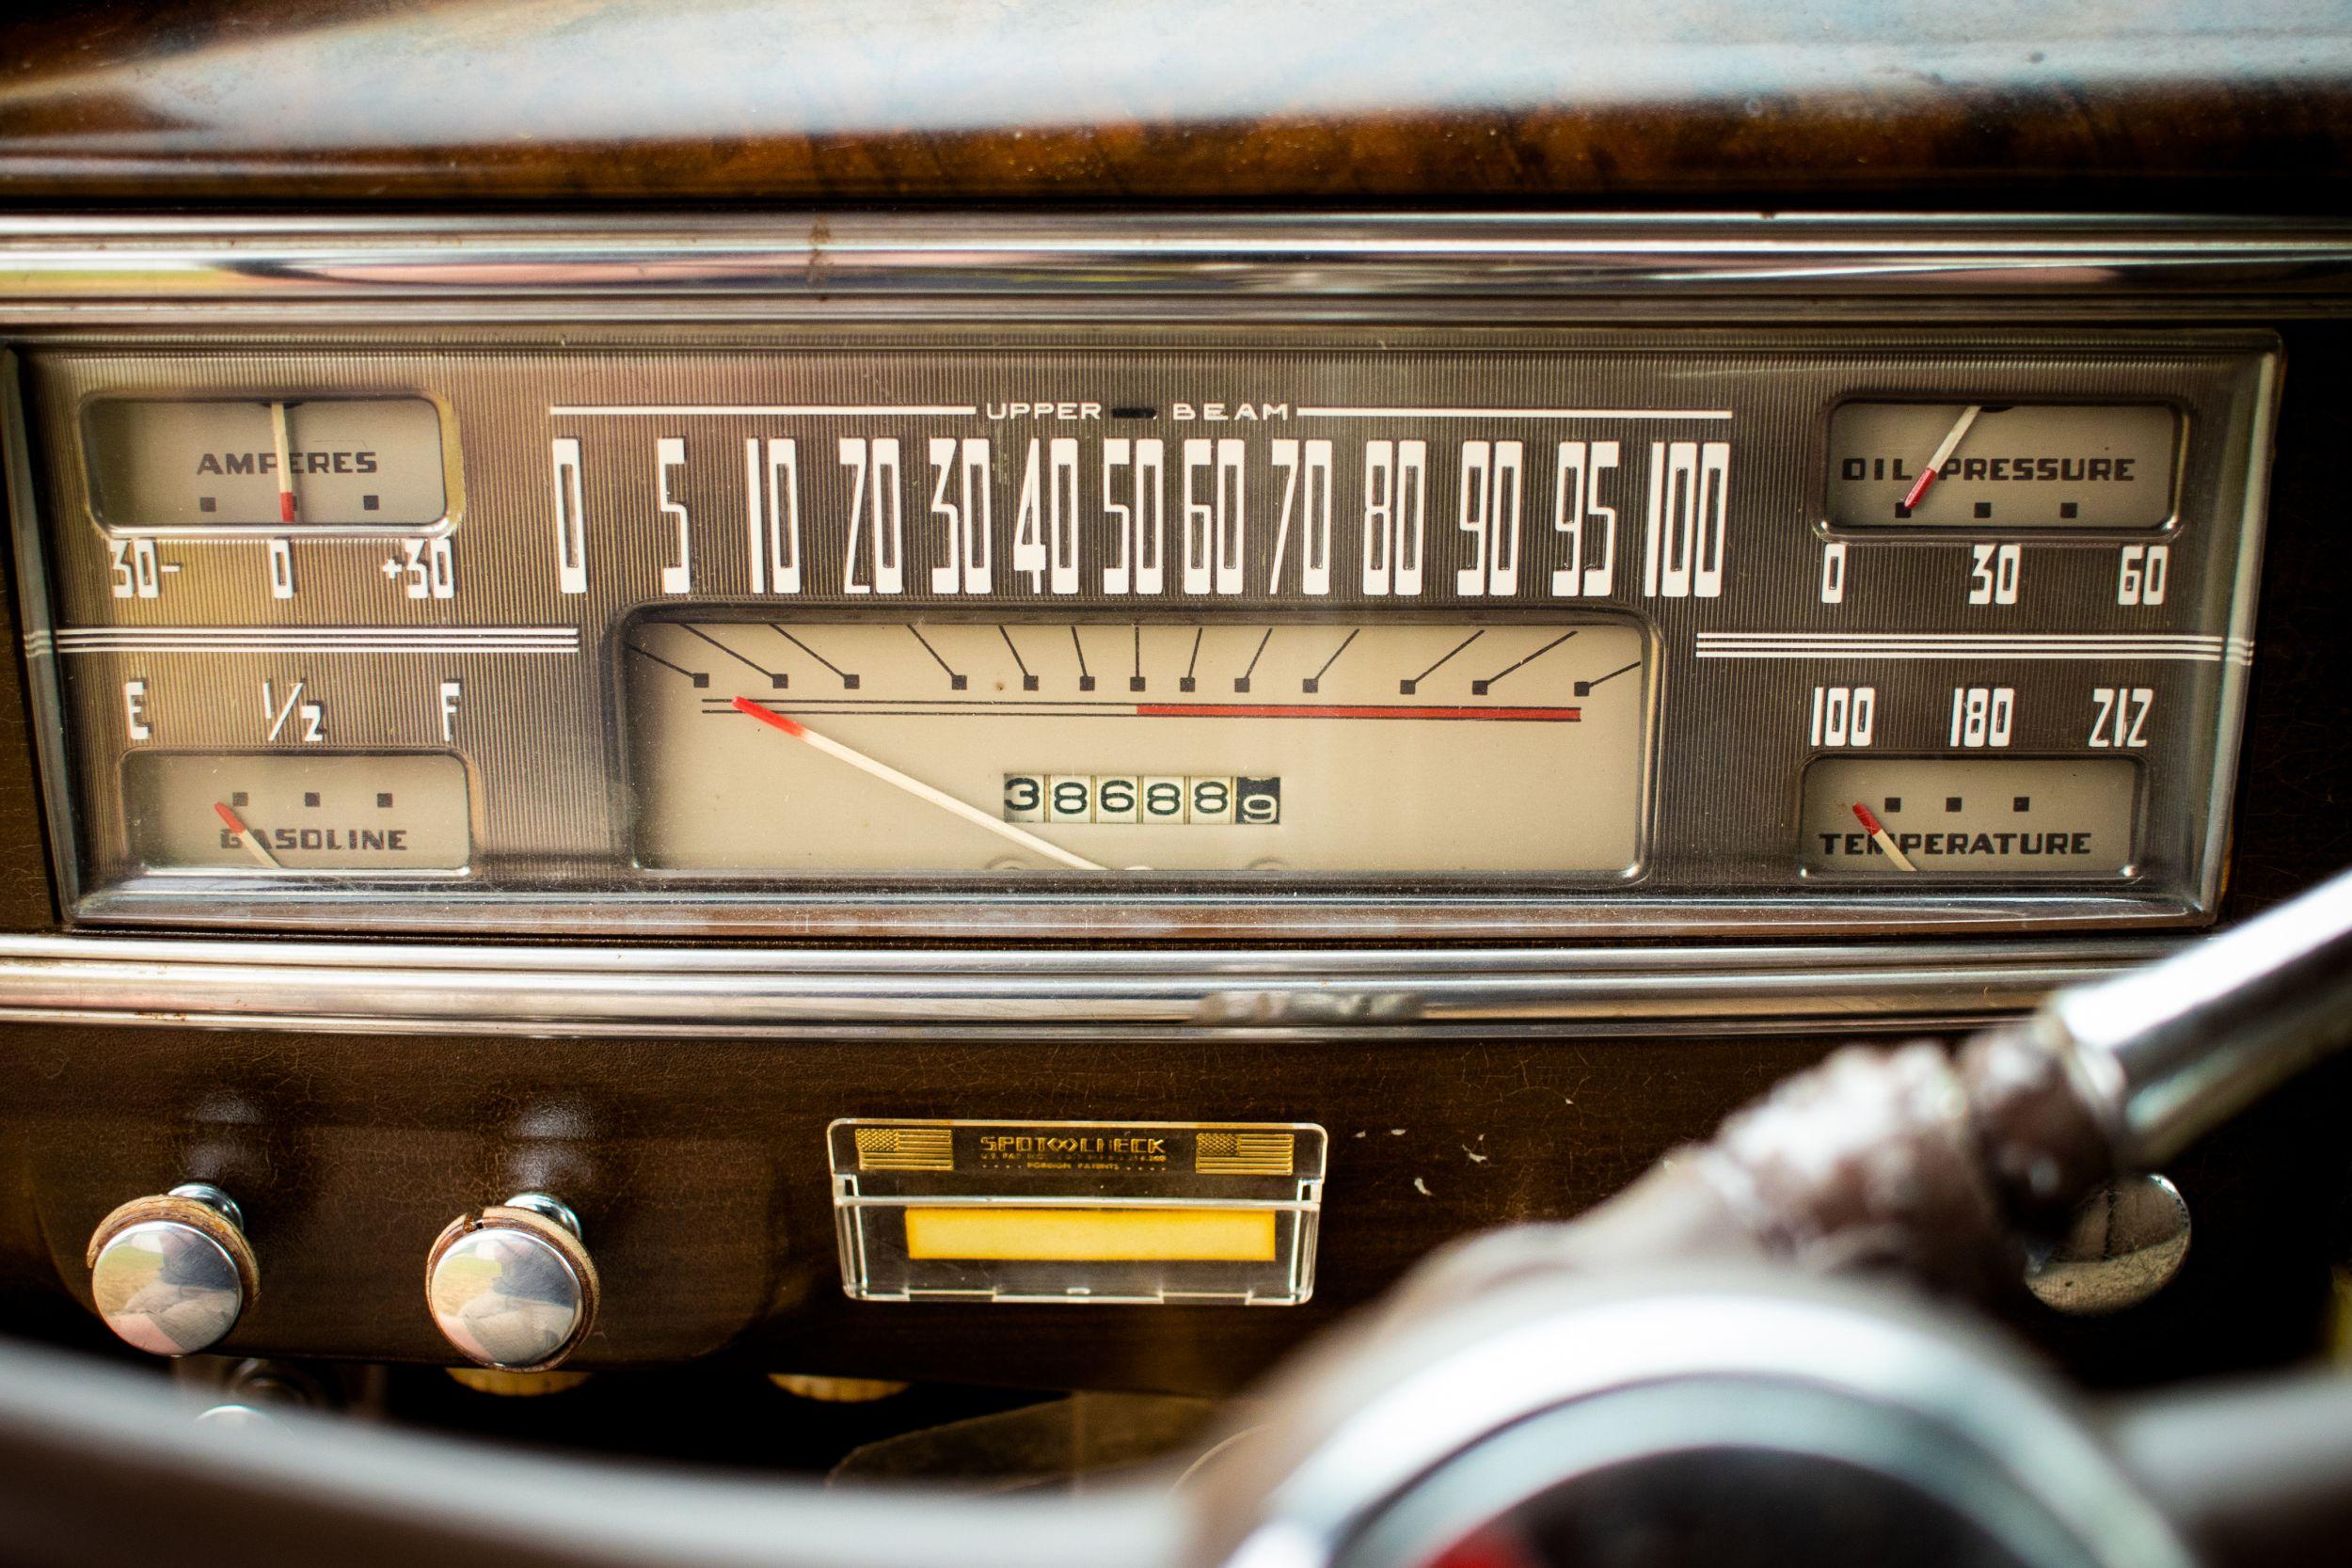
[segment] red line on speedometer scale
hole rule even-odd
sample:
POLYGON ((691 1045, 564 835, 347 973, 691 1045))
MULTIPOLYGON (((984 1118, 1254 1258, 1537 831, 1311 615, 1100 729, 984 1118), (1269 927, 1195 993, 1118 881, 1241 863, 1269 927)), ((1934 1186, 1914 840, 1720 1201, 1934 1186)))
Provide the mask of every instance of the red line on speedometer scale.
POLYGON ((1133 708, 1138 717, 1381 720, 1461 720, 1581 722, 1580 707, 1507 707, 1298 705, 1139 704, 1133 708))

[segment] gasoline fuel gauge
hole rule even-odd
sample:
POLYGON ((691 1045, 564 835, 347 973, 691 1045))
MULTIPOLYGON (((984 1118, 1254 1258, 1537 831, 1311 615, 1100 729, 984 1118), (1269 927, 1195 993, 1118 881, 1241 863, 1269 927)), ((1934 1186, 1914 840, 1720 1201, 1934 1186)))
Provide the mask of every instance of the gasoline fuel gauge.
POLYGON ((132 852, 149 870, 170 873, 237 871, 286 875, 349 874, 452 875, 465 870, 471 851, 466 767, 456 756, 436 752, 342 753, 136 752, 124 758, 124 791, 132 852))

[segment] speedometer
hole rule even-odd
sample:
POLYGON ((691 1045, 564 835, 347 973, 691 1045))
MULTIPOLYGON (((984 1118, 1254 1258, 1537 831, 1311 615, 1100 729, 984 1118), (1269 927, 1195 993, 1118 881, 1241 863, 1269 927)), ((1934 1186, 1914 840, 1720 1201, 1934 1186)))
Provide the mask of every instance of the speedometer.
POLYGON ((1097 620, 646 621, 624 638, 638 860, 648 867, 713 871, 1464 872, 1623 876, 1636 866, 1645 790, 1645 639, 1630 624, 1581 616, 1531 621, 1115 622, 1097 620))
POLYGON ((18 519, 42 747, 72 911, 84 922, 672 934, 1406 937, 1851 930, 2199 921, 2215 904, 2250 641, 2276 343, 2249 333, 1587 329, 1100 324, 730 328, 673 344, 586 325, 534 341, 64 341, 24 356, 38 499, 18 519))

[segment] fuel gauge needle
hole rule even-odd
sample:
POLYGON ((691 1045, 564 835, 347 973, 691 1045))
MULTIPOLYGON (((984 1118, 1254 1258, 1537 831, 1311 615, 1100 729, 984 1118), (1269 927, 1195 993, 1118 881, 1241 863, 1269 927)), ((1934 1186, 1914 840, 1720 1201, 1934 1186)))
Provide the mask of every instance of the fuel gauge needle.
POLYGON ((914 797, 998 835, 1074 869, 1102 871, 1110 868, 1076 855, 905 774, 878 760, 808 729, 805 725, 750 698, 738 695, 731 704, 739 711, 914 797))
POLYGON ((264 868, 275 870, 283 870, 281 863, 261 841, 259 835, 246 826, 231 807, 224 802, 215 802, 214 809, 221 820, 238 836, 245 847, 264 868))
POLYGON ((277 467, 280 521, 290 524, 295 521, 296 503, 294 492, 287 408, 283 401, 274 401, 270 404, 277 467))
POLYGON ((1901 504, 1905 510, 1915 509, 1981 411, 1981 405, 1971 404, 1965 407, 1935 451, 1927 467, 1905 496, 1901 504))
POLYGON ((1881 850, 1898 867, 1904 872, 1916 873, 1917 867, 1900 849, 1881 822, 1867 807, 1858 801, 1851 804, 1852 813, 1881 850))

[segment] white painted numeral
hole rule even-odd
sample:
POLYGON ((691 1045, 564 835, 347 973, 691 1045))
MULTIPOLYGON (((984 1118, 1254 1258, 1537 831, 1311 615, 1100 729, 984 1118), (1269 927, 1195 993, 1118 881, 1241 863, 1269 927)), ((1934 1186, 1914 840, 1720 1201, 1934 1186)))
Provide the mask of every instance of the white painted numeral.
POLYGON ((1427 450, 1425 440, 1372 440, 1365 445, 1362 589, 1368 595, 1419 596, 1423 583, 1427 450))
POLYGON ((558 437, 551 440, 555 543, 560 592, 567 594, 587 593, 588 583, 581 470, 581 448, 579 438, 558 437))
POLYGON ((151 538, 109 541, 112 574, 111 594, 117 599, 155 599, 160 594, 160 574, 154 543, 151 538))
POLYGON ((1618 468, 1621 443, 1613 441, 1562 441, 1557 446, 1554 531, 1561 538, 1561 564, 1551 573, 1551 591, 1556 597, 1605 596, 1613 592, 1616 510, 1600 502, 1601 477, 1618 468))
POLYGON ((904 526, 902 506, 900 441, 894 437, 842 437, 839 441, 839 461, 852 475, 844 564, 844 591, 850 594, 900 594, 904 587, 904 526), (861 580, 862 564, 867 575, 861 580), (871 543, 861 544, 862 534, 871 543))
POLYGON ((2007 748, 2012 739, 2015 702, 2014 689, 2007 687, 1972 687, 1953 689, 1948 744, 1966 749, 2007 748))
POLYGON ((272 598, 292 599, 295 594, 295 579, 291 540, 282 538, 267 540, 267 572, 272 598))
POLYGON ((1270 446, 1272 465, 1286 475, 1268 584, 1269 591, 1279 594, 1295 517, 1299 521, 1300 588, 1306 595, 1327 595, 1330 593, 1332 558, 1331 539, 1334 483, 1334 443, 1327 439, 1275 439, 1270 446))
POLYGON ((1650 442, 1651 457, 1644 561, 1644 593, 1669 598, 1721 596, 1723 582, 1730 449, 1728 442, 1650 442))
POLYGON ((1030 439, 1014 535, 1013 570, 1029 577, 1032 592, 1048 588, 1057 595, 1078 593, 1079 448, 1075 438, 1058 437, 1043 443, 1030 439), (1041 447, 1045 452, 1046 467, 1040 468, 1041 447))
POLYGON ((673 496, 673 474, 685 464, 685 441, 680 437, 661 437, 657 440, 657 503, 659 511, 673 521, 675 531, 675 560, 662 567, 660 581, 663 594, 685 594, 692 592, 691 540, 691 521, 687 509, 673 496))
POLYGON ((2117 602, 2120 606, 2159 606, 2164 603, 2169 578, 2169 545, 2134 545, 2122 547, 2119 576, 2117 602))
POLYGON ((2090 749, 2142 749, 2148 745, 2145 730, 2155 694, 2152 688, 2103 688, 2093 689, 2094 718, 2087 744, 2090 749))
POLYGON ((1824 546, 1819 601, 1824 604, 1841 604, 1845 594, 1848 566, 1848 545, 1844 542, 1832 542, 1824 546))
POLYGON ((1874 740, 1876 695, 1875 687, 1817 687, 1813 689, 1809 742, 1822 748, 1869 748, 1874 740))
POLYGON ((762 443, 757 437, 745 439, 748 551, 752 593, 798 594, 802 587, 801 530, 796 438, 768 438, 763 460, 762 443))
POLYGON ((993 531, 990 442, 984 438, 932 437, 927 445, 935 478, 930 512, 941 521, 943 535, 941 563, 931 570, 932 591, 947 595, 964 592, 983 594, 992 591, 991 542, 993 531))
POLYGON ((453 553, 450 540, 445 536, 425 540, 412 538, 403 541, 403 572, 405 595, 411 600, 454 598, 453 553))
POLYGON ((1243 562, 1246 535, 1244 476, 1246 443, 1238 438, 1187 438, 1184 443, 1182 485, 1183 589, 1188 594, 1235 594, 1243 592, 1243 562))
POLYGON ((2022 546, 2015 544, 1977 544, 1971 546, 1972 562, 1967 603, 1972 606, 2012 606, 2018 602, 2022 565, 2022 546))
POLYGON ((278 702, 273 682, 265 680, 262 684, 263 707, 268 722, 267 739, 274 744, 293 727, 294 739, 305 744, 321 744, 325 740, 323 703, 303 700, 307 684, 297 680, 282 705, 278 702))
POLYGON ((1105 510, 1113 520, 1114 555, 1103 575, 1106 594, 1155 595, 1164 592, 1166 586, 1164 483, 1166 459, 1165 441, 1159 438, 1117 438, 1104 440, 1103 484, 1105 510), (1123 468, 1131 473, 1131 502, 1117 501, 1114 473, 1123 468))
POLYGON ((1456 587, 1462 595, 1516 595, 1518 583, 1525 447, 1520 441, 1463 441, 1457 530, 1469 537, 1467 564, 1456 571, 1456 587))

